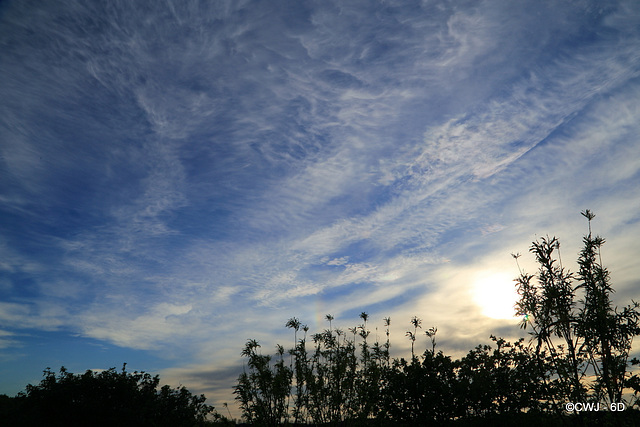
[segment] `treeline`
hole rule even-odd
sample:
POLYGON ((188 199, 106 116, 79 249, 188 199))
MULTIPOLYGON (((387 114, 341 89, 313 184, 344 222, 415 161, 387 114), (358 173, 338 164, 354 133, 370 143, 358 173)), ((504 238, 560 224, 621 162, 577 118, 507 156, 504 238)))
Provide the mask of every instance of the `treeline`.
POLYGON ((360 313, 361 324, 347 330, 333 327, 331 315, 327 315, 328 329, 314 334, 296 318, 291 318, 285 325, 293 330, 294 347, 286 351, 278 344, 275 355, 261 354, 258 341, 249 340, 242 352, 247 364, 234 389, 245 422, 263 425, 289 424, 376 425, 477 425, 481 424, 526 425, 640 425, 637 396, 640 391, 640 377, 630 374, 628 366, 640 362, 629 359, 633 338, 640 334, 638 302, 619 309, 613 306, 609 271, 602 265, 600 250, 605 240, 591 234, 591 221, 595 215, 588 210, 582 213, 588 220, 590 232, 584 237, 576 274, 570 272, 562 266, 558 239, 546 237, 534 242, 530 249, 539 266, 537 274, 520 273, 515 283, 520 297, 515 313, 522 318, 521 327, 530 330, 531 340, 512 343, 492 336, 492 345, 479 345, 458 360, 436 350, 436 327, 425 330, 430 347, 418 355, 413 348, 422 330, 422 320, 413 316, 405 336, 411 341, 411 357, 390 358, 390 318, 384 318, 385 334, 383 341, 371 341, 367 313, 360 313))
MULTIPOLYGON (((529 330, 530 338, 511 343, 493 336, 489 345, 479 345, 457 360, 437 349, 437 328, 423 329, 422 319, 412 317, 405 335, 411 344, 411 354, 404 358, 391 358, 390 318, 384 318, 384 336, 372 341, 368 313, 360 313, 361 324, 345 330, 333 326, 334 317, 327 314, 328 329, 314 334, 296 318, 289 319, 285 326, 293 331, 293 347, 287 350, 278 344, 274 355, 261 354, 259 342, 249 339, 241 353, 247 362, 233 389, 245 422, 257 425, 304 424, 327 425, 520 425, 559 425, 640 426, 640 377, 628 369, 640 362, 630 356, 634 336, 640 335, 640 305, 634 301, 622 308, 615 307, 611 299, 614 290, 600 251, 605 239, 592 235, 591 222, 595 215, 588 210, 582 213, 590 224, 578 257, 578 270, 570 273, 562 264, 558 239, 546 237, 533 242, 530 249, 539 267, 534 275, 521 270, 515 284, 520 298, 515 307, 523 329, 529 330), (419 336, 429 344, 423 351, 415 351, 419 336)), ((126 363, 120 372, 113 368, 101 372, 69 373, 63 366, 58 374, 47 368, 39 385, 29 385, 15 397, 0 395, 0 426, 168 426, 189 427, 233 423, 206 404, 204 395, 194 395, 184 387, 160 386, 159 377, 143 372, 126 372, 126 363)))
POLYGON ((120 372, 113 368, 99 372, 89 370, 82 374, 73 374, 62 367, 58 375, 48 368, 44 372, 44 377, 38 385, 27 385, 26 390, 13 397, 0 394, 0 426, 30 426, 67 427, 71 426, 138 427, 198 427, 221 423, 232 424, 215 411, 213 407, 204 403, 206 399, 204 395, 194 395, 184 387, 175 388, 165 385, 159 388, 159 376, 153 376, 144 372, 126 372, 126 363, 120 372))

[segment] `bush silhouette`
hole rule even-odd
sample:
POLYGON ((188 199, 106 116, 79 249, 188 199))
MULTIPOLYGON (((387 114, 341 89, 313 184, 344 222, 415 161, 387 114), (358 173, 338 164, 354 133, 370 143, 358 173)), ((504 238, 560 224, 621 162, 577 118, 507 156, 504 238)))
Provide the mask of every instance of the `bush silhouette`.
POLYGON ((26 390, 12 399, 5 396, 2 400, 2 411, 7 425, 28 426, 167 426, 190 427, 204 425, 206 416, 215 409, 204 403, 205 399, 204 395, 194 396, 185 387, 173 388, 166 385, 158 389, 159 377, 143 372, 126 372, 126 363, 120 372, 113 368, 100 372, 87 371, 83 374, 72 374, 62 367, 58 375, 48 368, 44 372, 44 377, 38 385, 27 385, 26 390))
POLYGON ((560 260, 558 240, 554 237, 532 242, 531 250, 540 268, 535 276, 521 272, 515 281, 520 298, 515 307, 517 314, 522 316, 522 327, 530 327, 532 338, 527 344, 523 337, 514 343, 492 336, 493 345, 479 345, 462 358, 455 360, 436 349, 436 327, 424 331, 431 345, 419 356, 415 347, 423 321, 414 315, 406 335, 411 342, 411 358, 390 359, 389 318, 385 318, 386 342, 368 341, 367 313, 361 313, 362 324, 348 329, 349 334, 333 326, 334 316, 326 315, 330 328, 310 336, 313 348, 307 337, 308 328, 294 317, 285 326, 294 329, 294 347, 289 352, 288 367, 283 346, 277 345, 277 359, 259 352, 260 343, 249 339, 242 354, 249 360, 234 389, 246 422, 264 425, 287 423, 314 423, 318 425, 579 425, 640 425, 640 411, 568 414, 565 410, 567 402, 601 404, 603 409, 623 402, 628 409, 637 409, 640 378, 627 372, 632 339, 640 334, 639 305, 634 302, 620 310, 612 305, 610 296, 613 292, 609 273, 602 263, 600 252, 604 239, 591 234, 591 221, 595 215, 587 210, 581 214, 589 220, 589 233, 583 239, 583 247, 578 256, 579 271, 575 274, 564 268, 560 260))
MULTIPOLYGON (((633 302, 621 310, 612 306, 611 297, 614 291, 608 270, 603 266, 600 250, 605 240, 599 236, 592 236, 591 222, 596 215, 587 209, 582 214, 589 222, 588 233, 583 239, 583 245, 578 258, 579 271, 574 275, 562 265, 559 240, 547 237, 533 242, 530 251, 534 254, 539 265, 538 274, 533 275, 522 272, 516 281, 520 299, 516 306, 518 315, 522 316, 521 328, 530 327, 536 357, 540 364, 545 364, 550 374, 545 382, 548 389, 553 390, 549 397, 549 404, 558 412, 562 411, 565 402, 598 402, 606 406, 622 402, 625 389, 633 388, 635 393, 639 392, 637 377, 629 375, 627 368, 633 338, 640 334, 638 302, 633 302)), ((629 400, 626 404, 635 404, 634 400, 629 400)))

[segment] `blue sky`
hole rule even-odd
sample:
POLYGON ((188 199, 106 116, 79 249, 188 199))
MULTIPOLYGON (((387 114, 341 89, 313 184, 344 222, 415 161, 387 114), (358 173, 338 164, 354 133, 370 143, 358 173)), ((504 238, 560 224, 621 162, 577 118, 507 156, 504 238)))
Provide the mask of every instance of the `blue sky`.
POLYGON ((523 333, 509 314, 517 268, 510 253, 523 252, 522 265, 532 273, 535 267, 527 252, 531 240, 547 234, 560 238, 564 263, 575 260, 587 222, 578 214, 587 207, 595 212, 594 230, 608 239, 602 254, 611 272, 619 305, 640 297, 638 255, 640 247, 640 6, 637 1, 516 1, 299 1, 179 1, 65 2, 7 1, 0 5, 0 282, 0 393, 14 394, 40 379, 43 368, 65 366, 74 373, 123 365, 160 374, 163 381, 206 394, 214 405, 232 401, 231 387, 241 368, 240 351, 248 338, 258 339, 266 352, 293 339, 283 324, 294 315, 317 332, 330 312, 343 328, 359 324, 358 313, 368 311, 373 329, 390 315, 396 356, 410 348, 404 333, 413 314, 438 327, 439 346, 450 355, 464 352, 494 334, 514 339, 523 333))

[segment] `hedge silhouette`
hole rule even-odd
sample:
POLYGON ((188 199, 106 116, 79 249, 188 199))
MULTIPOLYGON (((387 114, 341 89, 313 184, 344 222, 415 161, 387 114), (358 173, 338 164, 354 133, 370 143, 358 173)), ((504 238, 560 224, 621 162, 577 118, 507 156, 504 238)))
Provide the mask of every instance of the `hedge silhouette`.
POLYGON ((246 422, 262 425, 273 425, 285 423, 408 425, 474 425, 478 423, 529 424, 561 425, 568 421, 580 425, 640 425, 637 396, 640 391, 640 378, 628 372, 629 358, 633 338, 640 334, 638 303, 634 302, 620 310, 611 303, 612 288, 609 273, 602 263, 600 252, 604 239, 592 235, 591 222, 595 215, 588 210, 581 213, 588 219, 589 229, 578 257, 579 272, 571 273, 562 266, 559 255, 560 242, 554 237, 534 241, 530 249, 540 267, 536 275, 521 272, 515 283, 520 298, 515 307, 516 314, 522 316, 522 327, 531 329, 531 340, 526 343, 524 338, 512 343, 491 335, 492 345, 479 345, 462 358, 455 360, 436 349, 436 327, 425 332, 432 346, 416 356, 414 345, 422 327, 422 319, 413 316, 406 334, 411 343, 411 357, 391 360, 390 355, 389 318, 385 318, 386 341, 369 341, 368 313, 360 314, 362 323, 346 331, 332 326, 333 316, 326 315, 330 328, 308 336, 309 329, 296 318, 290 318, 285 327, 294 329, 294 347, 287 352, 278 344, 275 358, 262 354, 258 341, 249 340, 241 354, 248 360, 234 390, 246 422), (603 409, 620 404, 629 410, 622 414, 614 412, 590 413, 566 413, 566 403, 600 403, 603 409))
MULTIPOLYGON (((0 415, 2 419, 2 425, 21 426, 161 426, 191 427, 204 425, 207 414, 214 412, 214 408, 205 404, 205 395, 195 396, 184 387, 175 388, 165 385, 158 389, 159 377, 143 372, 127 372, 125 363, 120 373, 113 368, 101 372, 87 371, 83 374, 72 374, 62 367, 58 375, 48 368, 44 372, 44 377, 38 385, 26 385, 26 392, 21 392, 14 399, 3 395, 0 401, 0 415)), ((221 419, 218 414, 214 413, 214 418, 221 419)))

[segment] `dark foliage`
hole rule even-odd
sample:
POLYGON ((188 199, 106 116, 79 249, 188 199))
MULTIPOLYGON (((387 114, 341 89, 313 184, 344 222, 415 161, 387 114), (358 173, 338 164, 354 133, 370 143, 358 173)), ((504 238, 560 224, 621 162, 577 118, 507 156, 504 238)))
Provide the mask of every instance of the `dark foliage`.
MULTIPOLYGON (((493 345, 479 345, 462 358, 455 360, 436 349, 436 327, 424 332, 432 345, 419 356, 415 352, 415 345, 422 327, 422 319, 413 317, 406 335, 411 342, 411 359, 390 359, 389 317, 385 319, 386 342, 370 342, 366 312, 360 315, 363 323, 348 330, 351 334, 332 327, 333 316, 327 315, 329 329, 311 336, 314 348, 308 350, 307 329, 297 318, 290 319, 285 326, 294 329, 294 347, 289 352, 289 362, 287 367, 283 347, 278 345, 277 359, 258 353, 258 341, 249 340, 242 355, 248 358, 247 369, 240 375, 235 391, 246 422, 264 425, 288 424, 335 425, 440 425, 473 426, 481 425, 618 426, 640 425, 637 396, 640 391, 640 378, 628 372, 628 358, 633 338, 640 334, 638 304, 634 302, 620 310, 612 306, 610 297, 613 292, 608 271, 603 267, 600 252, 604 239, 591 236, 591 222, 594 216, 589 210, 582 213, 589 220, 589 231, 578 259, 579 270, 576 275, 565 269, 560 260, 558 240, 554 237, 533 242, 531 249, 539 266, 537 276, 521 272, 515 283, 520 297, 515 309, 523 318, 522 327, 531 327, 532 338, 527 345, 523 337, 514 343, 492 336, 493 345), (600 404, 602 412, 566 413, 566 402, 600 404), (625 403, 625 412, 607 411, 612 403, 625 403), (303 338, 297 336, 301 328, 304 332, 303 338)), ((635 358, 629 363, 640 364, 635 358)))
MULTIPOLYGON (((270 356, 258 354, 259 343, 249 340, 242 354, 248 358, 247 369, 240 375, 235 391, 246 422, 262 425, 309 423, 320 425, 438 425, 465 420, 483 420, 499 414, 504 419, 514 419, 525 414, 543 413, 548 394, 545 384, 547 374, 523 339, 512 344, 500 338, 492 337, 493 345, 478 346, 458 361, 435 349, 435 327, 426 332, 432 341, 432 347, 419 356, 413 355, 410 361, 399 359, 390 360, 388 352, 389 343, 368 345, 368 332, 364 324, 349 330, 354 334, 348 339, 342 331, 330 329, 312 336, 316 351, 306 352, 306 335, 290 353, 291 359, 288 367, 285 362, 283 348, 278 346, 278 358, 274 363, 270 356)), ((411 321, 415 331, 418 318, 411 321)))
MULTIPOLYGON (((633 338, 640 334, 638 303, 634 302, 621 310, 612 306, 611 297, 614 291, 610 281, 610 274, 603 264, 600 250, 605 241, 602 237, 592 235, 591 222, 595 216, 590 210, 581 213, 589 222, 588 234, 583 239, 583 246, 578 259, 579 270, 576 275, 563 267, 560 255, 560 244, 556 238, 542 238, 532 244, 530 251, 534 254, 539 265, 538 276, 521 273, 516 281, 520 300, 517 305, 517 314, 523 316, 522 328, 530 327, 536 360, 550 373, 544 382, 550 391, 548 403, 558 412, 562 411, 566 402, 597 402, 605 406, 623 401, 624 391, 630 389, 636 394, 640 391, 638 377, 628 373, 628 360, 633 338)), ((637 400, 628 400, 627 405, 635 405, 637 400)))
POLYGON ((215 409, 205 403, 205 395, 195 396, 184 387, 172 388, 166 385, 159 388, 159 377, 142 372, 127 372, 124 365, 122 371, 118 372, 115 368, 100 372, 87 371, 83 374, 72 374, 62 367, 58 375, 48 368, 44 372, 44 377, 39 385, 27 385, 26 391, 13 398, 0 395, 0 414, 3 420, 3 425, 20 426, 164 426, 190 427, 205 425, 205 417, 215 409))

